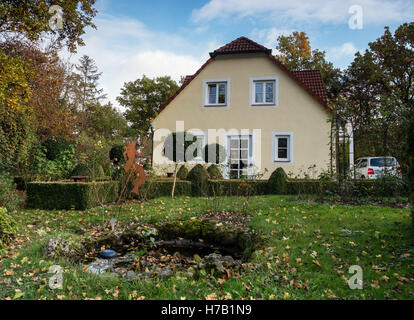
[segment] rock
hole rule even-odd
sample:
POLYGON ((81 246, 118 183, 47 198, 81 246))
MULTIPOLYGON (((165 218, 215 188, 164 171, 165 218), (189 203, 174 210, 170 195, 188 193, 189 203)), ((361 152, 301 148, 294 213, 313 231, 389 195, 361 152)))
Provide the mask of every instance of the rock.
POLYGON ((137 279, 138 279, 138 278, 137 274, 133 271, 127 271, 127 272, 124 277, 127 281, 133 281, 137 279))
POLYGON ((60 237, 56 237, 49 240, 46 245, 43 249, 43 255, 50 258, 55 259, 62 257, 66 257, 70 258, 71 254, 71 250, 70 247, 69 242, 65 240, 60 237))
POLYGON ((94 274, 99 275, 105 274, 106 272, 111 270, 114 264, 114 262, 110 260, 104 259, 99 259, 98 257, 98 259, 87 267, 87 272, 94 274))
POLYGON ((198 263, 198 269, 201 270, 205 270, 209 271, 209 270, 213 269, 220 274, 224 274, 226 273, 226 269, 233 268, 239 268, 240 263, 235 261, 231 256, 223 256, 219 254, 213 253, 209 255, 204 257, 200 263, 198 263))
POLYGON ((163 278, 167 278, 173 275, 173 272, 171 268, 169 267, 171 266, 167 266, 163 268, 158 271, 159 276, 163 278))

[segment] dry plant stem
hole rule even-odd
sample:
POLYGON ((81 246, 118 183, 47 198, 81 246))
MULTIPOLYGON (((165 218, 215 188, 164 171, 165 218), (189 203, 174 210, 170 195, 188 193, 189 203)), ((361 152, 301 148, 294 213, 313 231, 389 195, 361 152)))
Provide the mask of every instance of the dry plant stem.
POLYGON ((172 191, 172 195, 171 193, 172 199, 174 199, 175 190, 177 175, 176 177, 178 166, 177 162, 176 164, 175 162, 174 178, 173 186, 172 191))

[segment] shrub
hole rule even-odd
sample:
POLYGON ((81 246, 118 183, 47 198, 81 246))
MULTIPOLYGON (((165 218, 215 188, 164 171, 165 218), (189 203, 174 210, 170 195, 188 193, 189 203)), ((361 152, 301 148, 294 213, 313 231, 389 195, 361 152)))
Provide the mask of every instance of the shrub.
POLYGON ((15 191, 15 185, 12 178, 3 172, 1 175, 0 173, 0 207, 5 207, 8 211, 13 211, 17 209, 19 205, 20 199, 18 196, 14 191, 15 191))
POLYGON ((2 207, 0 207, 0 250, 2 249, 6 249, 8 244, 15 233, 17 232, 18 226, 17 222, 9 215, 6 208, 2 207))
MULTIPOLYGON (((173 180, 156 180, 158 181, 147 182, 142 186, 140 188, 140 198, 146 200, 166 196, 171 197, 172 190, 173 186, 173 180)), ((176 181, 175 190, 175 196, 191 196, 191 182, 187 181, 176 181)))
POLYGON ((109 153, 110 160, 114 163, 116 164, 125 162, 124 156, 123 154, 124 150, 124 146, 120 145, 117 145, 112 147, 109 153))
POLYGON ((380 178, 375 180, 373 180, 373 188, 378 196, 389 197, 398 197, 407 192, 404 191, 407 187, 404 181, 400 178, 390 175, 385 175, 380 178))
POLYGON ((46 155, 47 159, 53 161, 58 159, 59 157, 63 152, 71 150, 74 146, 71 142, 62 137, 58 137, 56 138, 51 138, 47 140, 43 143, 46 149, 46 155))
POLYGON ((242 196, 263 195, 267 194, 268 184, 267 180, 255 180, 239 179, 234 180, 209 180, 209 196, 242 196))
POLYGON ((95 172, 96 170, 95 174, 95 178, 103 178, 105 177, 105 173, 103 168, 102 165, 100 165, 96 168, 95 172))
POLYGON ((217 165, 213 164, 207 170, 209 174, 211 179, 223 179, 223 177, 221 171, 217 165))
POLYGON ((225 147, 219 144, 211 144, 205 146, 202 155, 203 153, 203 160, 207 163, 219 164, 223 163, 226 159, 227 155, 225 147), (209 156, 209 152, 214 153, 209 156), (210 156, 211 156, 212 159, 210 159, 210 156))
POLYGON ((187 177, 189 172, 187 168, 183 165, 182 165, 178 171, 176 175, 177 178, 183 180, 185 180, 187 177))
POLYGON ((187 180, 191 181, 191 185, 192 195, 195 196, 206 196, 208 193, 208 187, 209 175, 207 171, 202 165, 198 164, 188 173, 187 180))
POLYGON ((268 182, 268 192, 271 194, 286 194, 287 188, 286 189, 287 176, 285 172, 282 168, 277 168, 272 174, 269 179, 268 182))
POLYGON ((118 197, 118 182, 110 181, 108 182, 72 183, 70 182, 33 182, 28 184, 27 189, 27 207, 35 209, 54 210, 69 210, 74 209, 79 210, 83 210, 94 207, 100 204, 100 200, 105 203, 115 202, 118 197))
POLYGON ((89 176, 90 174, 89 170, 87 165, 83 163, 78 163, 74 169, 71 174, 73 176, 89 176))
POLYGON ((76 165, 75 156, 76 151, 74 145, 68 143, 67 148, 53 149, 52 157, 55 159, 53 160, 48 159, 46 147, 38 146, 32 149, 33 161, 33 169, 35 180, 56 180, 69 178, 76 165))

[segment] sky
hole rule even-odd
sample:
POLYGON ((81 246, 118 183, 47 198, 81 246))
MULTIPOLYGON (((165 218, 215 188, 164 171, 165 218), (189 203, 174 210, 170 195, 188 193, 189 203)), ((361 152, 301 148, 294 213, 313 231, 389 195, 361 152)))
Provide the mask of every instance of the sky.
POLYGON ((271 49, 275 49, 278 36, 290 34, 294 31, 305 31, 309 37, 312 49, 325 50, 327 59, 339 68, 346 68, 352 61, 357 50, 363 52, 368 47, 368 43, 374 41, 384 33, 384 27, 389 26, 393 32, 400 24, 414 21, 414 0, 209 0, 97 0, 96 7, 99 12, 93 21, 97 29, 88 28, 83 37, 86 45, 79 48, 77 53, 70 55, 70 61, 75 64, 84 53, 94 59, 102 75, 100 81, 100 85, 108 96, 108 100, 118 107, 116 100, 125 82, 133 81, 143 76, 154 77, 168 75, 178 81, 181 76, 194 74, 209 57, 208 53, 241 36, 245 36, 271 49))

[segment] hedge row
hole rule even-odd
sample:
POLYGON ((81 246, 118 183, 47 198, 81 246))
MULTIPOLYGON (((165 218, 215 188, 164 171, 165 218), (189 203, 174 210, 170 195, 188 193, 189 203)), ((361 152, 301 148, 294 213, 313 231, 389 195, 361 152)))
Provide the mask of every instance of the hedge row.
POLYGON ((268 180, 245 180, 209 180, 209 196, 242 196, 263 195, 268 194, 268 180))
POLYGON ((28 208, 50 210, 69 210, 73 209, 78 210, 84 210, 98 206, 100 202, 107 203, 115 202, 117 200, 119 192, 119 187, 118 182, 109 181, 107 182, 83 183, 61 182, 32 182, 27 185, 27 197, 26 204, 28 208))
MULTIPOLYGON (((141 197, 145 199, 151 199, 159 197, 167 196, 171 196, 174 180, 160 180, 156 181, 147 182, 142 186, 140 188, 141 197)), ((175 187, 175 193, 174 191, 175 196, 191 196, 191 182, 179 180, 177 179, 175 187)))

